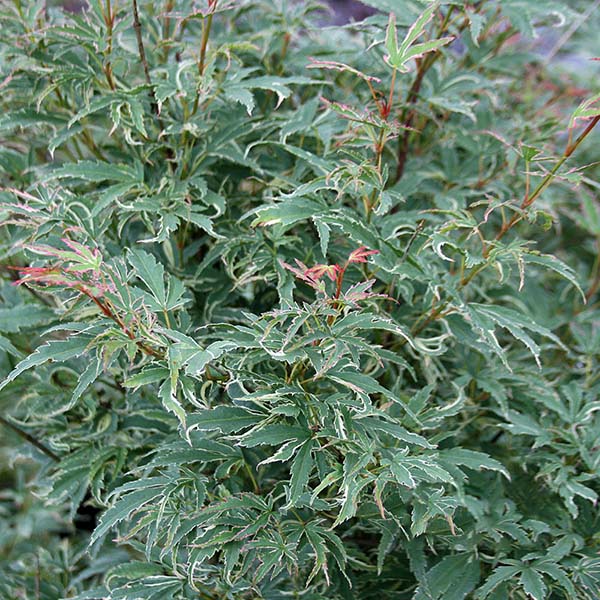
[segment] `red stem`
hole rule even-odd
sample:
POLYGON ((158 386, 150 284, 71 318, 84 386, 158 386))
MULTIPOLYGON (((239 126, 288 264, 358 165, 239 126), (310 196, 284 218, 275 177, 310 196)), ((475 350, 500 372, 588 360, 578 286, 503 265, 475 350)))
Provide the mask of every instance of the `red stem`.
POLYGON ((113 312, 108 305, 103 302, 97 297, 93 295, 90 291, 80 286, 78 290, 92 300, 99 308, 104 315, 115 322, 121 329, 131 340, 136 342, 137 346, 145 353, 152 356, 160 359, 164 358, 163 354, 157 351, 147 344, 139 340, 136 340, 136 336, 134 334, 125 324, 118 315, 113 312))
POLYGON ((336 280, 336 289, 335 296, 334 296, 336 300, 340 297, 342 289, 343 280, 346 268, 347 268, 347 264, 342 267, 338 273, 336 280))

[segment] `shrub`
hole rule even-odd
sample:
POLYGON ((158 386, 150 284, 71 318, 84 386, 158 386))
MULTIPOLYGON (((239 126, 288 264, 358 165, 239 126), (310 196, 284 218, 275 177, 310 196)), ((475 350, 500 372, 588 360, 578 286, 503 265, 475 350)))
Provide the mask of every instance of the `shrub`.
POLYGON ((587 64, 572 74, 564 56, 589 44, 599 25, 597 11, 573 2, 369 0, 380 11, 359 25, 322 29, 323 12, 309 2, 91 0, 83 12, 69 13, 36 0, 2 3, 0 152, 3 282, 0 314, 4 456, 0 543, 2 598, 407 599, 591 599, 600 597, 598 360, 600 354, 598 166, 585 156, 600 113, 587 64), (552 49, 541 55, 531 41, 542 27, 547 35, 561 26, 552 49))

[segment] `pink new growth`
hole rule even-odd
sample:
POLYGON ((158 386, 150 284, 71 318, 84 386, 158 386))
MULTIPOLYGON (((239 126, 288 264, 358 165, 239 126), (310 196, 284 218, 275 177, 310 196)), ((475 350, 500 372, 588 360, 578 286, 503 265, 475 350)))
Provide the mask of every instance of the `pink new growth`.
POLYGON ((331 281, 335 281, 338 274, 340 270, 340 266, 336 264, 332 265, 317 264, 306 271, 305 274, 307 277, 315 281, 320 280, 323 275, 327 275, 327 276, 331 281))
POLYGON ((108 281, 100 269, 102 262, 101 254, 97 248, 91 248, 80 243, 63 237, 62 242, 71 250, 62 250, 43 245, 34 245, 28 246, 29 250, 44 256, 54 257, 59 260, 54 264, 41 267, 13 267, 20 272, 20 277, 14 284, 19 285, 33 282, 50 286, 63 286, 69 288, 75 288, 87 295, 102 297, 105 293, 114 291, 114 285, 108 281))
POLYGON ((351 252, 347 260, 347 264, 356 263, 367 263, 367 257, 378 254, 380 252, 376 250, 370 250, 365 247, 366 246, 362 246, 351 252))
POLYGON ((347 260, 343 266, 338 264, 329 265, 319 264, 313 266, 309 268, 299 260, 295 260, 297 268, 280 260, 281 265, 292 273, 299 279, 305 282, 313 288, 325 293, 323 285, 320 281, 325 274, 331 281, 336 283, 334 299, 338 299, 341 293, 343 280, 345 272, 348 266, 353 263, 366 263, 368 257, 380 253, 376 250, 369 250, 366 246, 361 246, 350 253, 347 260))

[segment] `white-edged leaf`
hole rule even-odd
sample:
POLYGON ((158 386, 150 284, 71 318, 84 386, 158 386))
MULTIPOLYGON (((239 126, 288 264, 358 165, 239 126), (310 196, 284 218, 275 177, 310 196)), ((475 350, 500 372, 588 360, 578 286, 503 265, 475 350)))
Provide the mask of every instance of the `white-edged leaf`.
POLYGON ((243 408, 232 406, 217 406, 217 407, 194 413, 190 415, 187 420, 189 430, 219 431, 224 434, 230 434, 254 426, 261 421, 261 416, 251 412, 243 408))
POLYGON ((312 456, 313 440, 307 440, 302 445, 298 451, 290 467, 290 481, 289 485, 287 506, 290 507, 295 505, 304 491, 308 483, 310 475, 314 464, 312 456))
POLYGON ((75 163, 68 163, 54 169, 47 174, 44 178, 46 180, 70 178, 76 179, 80 179, 91 182, 116 181, 126 183, 137 183, 139 180, 139 174, 137 170, 128 165, 111 163, 99 161, 82 160, 75 163))
POLYGON ((19 375, 27 370, 41 365, 49 361, 61 363, 81 355, 85 352, 91 339, 79 336, 73 336, 65 340, 51 341, 37 348, 34 352, 18 363, 5 379, 0 384, 0 389, 4 388, 6 385, 16 379, 19 375))
POLYGON ((162 307, 166 307, 167 297, 167 293, 164 278, 164 266, 157 261, 153 255, 145 251, 138 249, 129 250, 128 257, 128 261, 134 269, 138 278, 142 280, 147 287, 151 292, 158 304, 162 307))
POLYGON ((475 470, 490 470, 499 472, 509 480, 511 479, 508 471, 501 463, 482 452, 475 451, 464 448, 458 447, 440 451, 440 458, 448 462, 449 464, 463 466, 475 470))
POLYGON ((578 279, 577 273, 572 268, 556 257, 548 254, 531 253, 527 253, 522 256, 526 264, 534 264, 544 267, 553 271, 568 281, 578 290, 585 302, 585 294, 578 279))
POLYGON ((98 525, 91 535, 90 544, 92 546, 117 524, 122 521, 129 518, 132 514, 162 494, 162 487, 148 485, 147 486, 122 496, 119 500, 102 515, 98 525))

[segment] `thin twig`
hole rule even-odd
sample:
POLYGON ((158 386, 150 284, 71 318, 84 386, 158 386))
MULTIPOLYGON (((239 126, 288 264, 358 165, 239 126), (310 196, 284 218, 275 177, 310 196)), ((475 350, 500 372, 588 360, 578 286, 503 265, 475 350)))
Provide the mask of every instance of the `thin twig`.
MULTIPOLYGON (((202 36, 201 41, 200 56, 198 64, 198 69, 200 77, 204 76, 206 65, 206 53, 211 30, 214 13, 216 10, 218 0, 209 1, 209 5, 211 12, 207 15, 206 20, 202 20, 202 36)), ((197 93, 191 114, 195 115, 199 107, 199 102, 200 94, 197 93)))
POLYGON ((109 59, 104 66, 104 70, 107 81, 112 91, 116 90, 116 86, 112 72, 112 64, 110 58, 113 46, 113 35, 114 23, 116 12, 111 6, 111 0, 106 0, 106 4, 104 16, 104 20, 107 28, 107 47, 105 55, 109 59))
MULTIPOLYGON (((404 110, 402 120, 405 131, 403 136, 399 140, 396 173, 393 183, 397 183, 403 176, 408 156, 410 136, 413 130, 412 126, 417 113, 414 105, 418 99, 424 77, 429 70, 443 54, 439 50, 429 54, 418 62, 417 74, 410 89, 409 89, 406 102, 407 106, 404 110)), ((438 38, 443 35, 456 20, 456 17, 451 23, 450 18, 455 6, 450 6, 438 31, 436 37, 438 38)), ((469 20, 465 19, 458 28, 458 33, 464 31, 468 25, 469 20)), ((478 8, 483 3, 476 3, 474 7, 478 8)))
POLYGON ((59 462, 61 458, 57 455, 45 445, 34 437, 11 422, 0 415, 0 424, 1 424, 10 429, 22 438, 34 446, 54 461, 59 462))
MULTIPOLYGON (((146 56, 141 30, 141 24, 139 16, 137 0, 133 0, 133 24, 135 32, 140 60, 142 64, 146 81, 150 88, 149 92, 151 97, 153 111, 158 117, 159 113, 158 104, 150 75, 149 68, 146 56)), ((159 124, 162 131, 164 129, 159 117, 159 124)))
MULTIPOLYGON (((593 118, 589 124, 573 143, 569 143, 561 158, 547 174, 531 195, 525 197, 520 206, 521 210, 528 208, 550 184, 554 179, 562 166, 576 150, 583 141, 600 121, 600 115, 593 118)), ((523 213, 515 213, 509 221, 503 225, 496 237, 496 240, 500 240, 512 227, 523 219, 523 213)), ((488 254, 489 250, 484 255, 488 254)))
MULTIPOLYGON (((412 130, 413 121, 416 115, 416 110, 410 107, 403 121, 404 134, 400 140, 398 150, 397 165, 395 179, 396 183, 403 177, 406 162, 408 155, 410 134, 412 130)), ((424 76, 435 61, 427 57, 420 61, 416 77, 409 91, 407 98, 407 104, 410 106, 414 104, 418 97, 424 76)), ((429 56, 438 56, 436 54, 429 56)))
POLYGON ((200 59, 198 64, 199 74, 203 77, 205 69, 206 52, 211 29, 212 25, 213 15, 213 11, 207 16, 206 24, 203 30, 202 41, 201 39, 200 59))
POLYGON ((160 359, 164 359, 165 357, 164 353, 156 350, 142 340, 137 339, 133 332, 123 321, 118 314, 114 312, 109 306, 96 296, 95 296, 88 290, 82 286, 81 286, 76 289, 93 301, 103 314, 108 318, 114 321, 127 336, 145 353, 150 356, 160 359))
POLYGON ((142 37, 141 32, 141 22, 140 22, 138 9, 137 0, 133 0, 133 24, 136 36, 140 60, 143 66, 146 82, 150 85, 152 84, 151 80, 142 37))
MULTIPOLYGON (((406 102, 407 106, 403 114, 403 127, 405 131, 400 141, 398 148, 398 152, 396 173, 394 183, 400 180, 403 175, 408 155, 410 135, 412 131, 412 126, 417 113, 413 105, 415 104, 419 96, 424 77, 429 70, 442 54, 438 50, 419 60, 418 65, 417 74, 408 93, 406 102)), ((446 31, 450 23, 450 18, 455 6, 450 6, 439 29, 436 37, 442 36, 446 31)), ((465 18, 465 20, 459 29, 459 32, 466 28, 468 22, 465 18)))
POLYGON ((173 9, 174 4, 174 0, 167 0, 165 8, 165 16, 163 26, 163 41, 165 45, 164 57, 164 61, 167 62, 169 53, 169 43, 170 31, 171 19, 169 15, 173 9))
MULTIPOLYGON (((578 137, 575 142, 568 144, 562 157, 540 183, 532 194, 524 199, 521 204, 521 209, 524 209, 531 205, 548 186, 552 182, 560 168, 576 150, 583 141, 600 121, 600 115, 595 117, 578 137)), ((416 322, 411 331, 414 336, 419 333, 440 316, 444 316, 443 312, 450 304, 450 300, 446 300, 436 307, 432 305, 429 314, 421 316, 416 322)), ((500 240, 511 228, 523 218, 522 214, 516 212, 511 219, 503 225, 500 231, 496 236, 496 240, 500 240)), ((487 262, 474 267, 472 271, 460 281, 458 288, 461 289, 468 285, 480 271, 481 271, 489 264, 487 262)), ((492 247, 492 245, 484 251, 484 257, 488 257, 492 247)), ((596 289, 593 283, 592 288, 590 297, 595 293, 596 289)))

